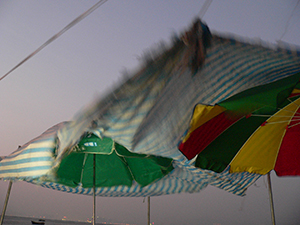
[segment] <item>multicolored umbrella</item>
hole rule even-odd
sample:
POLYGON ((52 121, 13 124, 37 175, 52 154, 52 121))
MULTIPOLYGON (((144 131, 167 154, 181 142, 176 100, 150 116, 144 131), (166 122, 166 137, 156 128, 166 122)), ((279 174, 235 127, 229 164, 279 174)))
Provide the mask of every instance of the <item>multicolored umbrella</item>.
POLYGON ((196 105, 191 124, 191 128, 185 138, 180 144, 179 148, 186 157, 190 159, 197 155, 195 166, 204 169, 212 170, 216 172, 222 172, 229 166, 231 172, 244 172, 255 173, 264 175, 274 169, 278 176, 295 176, 300 175, 300 167, 298 162, 300 161, 300 144, 297 138, 300 134, 299 126, 300 86, 299 82, 300 78, 300 73, 263 85, 244 91, 229 98, 213 106, 203 105, 196 105))
POLYGON ((300 175, 300 167, 298 162, 300 161, 300 144, 298 140, 299 131, 299 121, 300 91, 299 87, 300 73, 295 74, 295 75, 264 85, 249 89, 233 96, 213 106, 198 105, 196 106, 191 124, 191 128, 186 137, 181 143, 179 148, 189 159, 193 158, 197 155, 195 166, 204 169, 212 170, 216 172, 222 172, 229 166, 231 172, 243 172, 256 173, 264 175, 274 169, 279 176, 295 175, 300 175))
POLYGON ((211 170, 215 172, 221 172, 227 169, 231 173, 241 173, 246 172, 263 175, 268 174, 269 190, 273 224, 275 224, 275 217, 270 177, 270 171, 274 169, 278 176, 300 176, 300 144, 299 140, 300 130, 300 81, 300 72, 293 75, 264 85, 252 88, 237 94, 213 106, 198 104, 195 108, 191 122, 190 128, 183 140, 179 145, 179 149, 189 160, 197 156, 195 166, 202 169, 211 170))

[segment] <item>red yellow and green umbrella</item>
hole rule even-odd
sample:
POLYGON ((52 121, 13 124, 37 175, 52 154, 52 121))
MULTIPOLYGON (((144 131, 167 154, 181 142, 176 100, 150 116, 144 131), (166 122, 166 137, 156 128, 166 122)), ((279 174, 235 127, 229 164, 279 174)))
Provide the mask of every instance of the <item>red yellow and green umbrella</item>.
POLYGON ((213 106, 199 104, 195 108, 191 122, 190 129, 178 148, 189 160, 197 156, 195 166, 204 169, 212 170, 216 172, 221 172, 229 166, 231 172, 245 172, 256 173, 264 175, 274 169, 278 176, 295 176, 300 175, 300 128, 299 124, 300 114, 300 86, 299 82, 300 74, 298 74, 263 85, 252 88, 235 95, 213 106))
POLYGON ((263 85, 248 89, 214 105, 206 105, 200 104, 196 105, 194 111, 190 124, 190 128, 185 136, 179 145, 180 151, 189 159, 196 157, 195 166, 202 169, 212 170, 219 173, 229 168, 230 173, 239 173, 246 172, 264 175, 268 173, 269 191, 273 225, 275 222, 275 218, 273 200, 271 188, 270 171, 274 169, 278 176, 300 176, 300 108, 300 72, 291 76, 263 85))

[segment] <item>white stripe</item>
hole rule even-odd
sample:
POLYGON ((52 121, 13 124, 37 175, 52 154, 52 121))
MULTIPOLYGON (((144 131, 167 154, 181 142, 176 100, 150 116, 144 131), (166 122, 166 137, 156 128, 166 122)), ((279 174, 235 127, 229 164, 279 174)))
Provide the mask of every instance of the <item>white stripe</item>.
MULTIPOLYGON (((0 171, 11 170, 26 169, 34 169, 43 166, 47 166, 51 167, 53 163, 48 161, 36 161, 38 162, 33 162, 21 163, 13 165, 3 166, 0 167, 0 171)), ((5 175, 0 173, 0 177, 5 177, 3 176, 5 175)))
POLYGON ((0 174, 0 178, 3 179, 8 178, 6 179, 11 178, 13 177, 15 179, 23 179, 25 177, 30 177, 34 178, 35 177, 39 177, 44 175, 50 170, 48 169, 44 170, 40 170, 30 171, 18 172, 12 173, 0 174))
POLYGON ((53 153, 49 152, 30 152, 32 153, 28 153, 24 154, 24 153, 12 158, 5 158, 1 161, 0 162, 0 166, 3 163, 10 162, 14 162, 15 160, 17 164, 18 163, 17 161, 24 159, 38 158, 41 157, 53 157, 53 153))
POLYGON ((43 141, 33 142, 29 144, 29 145, 22 149, 12 153, 11 155, 10 153, 10 156, 19 155, 17 154, 22 154, 22 152, 26 150, 30 150, 33 149, 31 150, 42 148, 48 148, 52 149, 55 148, 55 144, 53 140, 45 140, 47 141, 43 141))

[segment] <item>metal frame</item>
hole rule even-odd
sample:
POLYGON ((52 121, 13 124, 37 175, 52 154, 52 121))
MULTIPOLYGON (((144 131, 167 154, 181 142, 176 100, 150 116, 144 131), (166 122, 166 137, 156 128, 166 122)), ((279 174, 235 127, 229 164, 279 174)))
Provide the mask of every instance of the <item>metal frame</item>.
POLYGON ((13 181, 11 180, 10 180, 6 196, 5 202, 3 208, 2 215, 1 213, 0 225, 2 225, 4 220, 6 210, 8 203, 9 198, 12 186, 13 181))

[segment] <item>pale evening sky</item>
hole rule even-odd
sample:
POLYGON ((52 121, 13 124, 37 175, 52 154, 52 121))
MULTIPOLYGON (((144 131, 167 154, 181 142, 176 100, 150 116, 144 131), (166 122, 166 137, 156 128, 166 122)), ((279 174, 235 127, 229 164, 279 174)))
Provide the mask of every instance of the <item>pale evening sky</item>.
MULTIPOLYGON (((94 12, 60 37, 0 82, 0 130, 1 140, 0 155, 7 155, 23 144, 37 136, 50 127, 62 121, 69 120, 82 108, 103 92, 107 91, 122 78, 121 71, 137 68, 139 63, 137 59, 145 50, 162 40, 169 41, 173 33, 179 33, 188 26, 199 12, 205 0, 109 0, 94 12)), ((266 180, 263 176, 248 191, 246 197, 242 198, 210 186, 199 193, 155 197, 151 198, 151 221, 157 225, 206 224, 238 225, 243 224, 271 224, 270 211, 266 180)), ((0 62, 0 78, 17 64, 70 22, 97 2, 97 0, 28 0, 24 1, 12 0, 1 0, 0 5, 0 62)), ((230 33, 274 43, 280 40, 300 46, 300 5, 298 0, 225 0, 213 0, 203 19, 213 32, 230 33)), ((7 211, 7 215, 32 216, 43 216, 60 219, 64 216, 73 220, 91 218, 92 212, 92 197, 63 193, 16 181, 13 186, 7 211)), ((272 172, 272 180, 277 224, 300 224, 300 209, 300 178, 279 178, 272 172)), ((132 224, 147 224, 147 204, 143 202, 143 198, 109 198, 97 197, 97 216, 108 218, 113 222, 126 222, 132 224)), ((0 210, 4 202, 8 182, 0 181, 0 210)))

